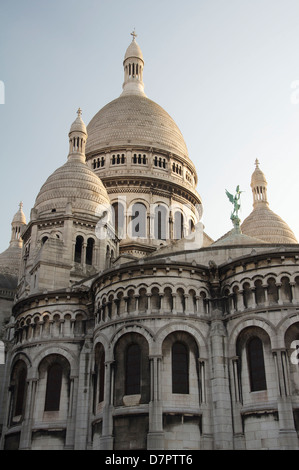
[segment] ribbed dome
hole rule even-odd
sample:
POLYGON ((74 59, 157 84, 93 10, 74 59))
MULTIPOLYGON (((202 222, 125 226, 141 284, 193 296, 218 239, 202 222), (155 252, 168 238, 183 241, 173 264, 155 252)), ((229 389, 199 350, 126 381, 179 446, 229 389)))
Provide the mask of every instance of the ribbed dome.
POLYGON ((83 162, 70 159, 62 166, 55 171, 46 181, 42 187, 36 199, 34 208, 41 214, 56 211, 65 211, 68 203, 71 203, 73 212, 88 212, 94 214, 99 204, 105 204, 109 203, 109 197, 105 188, 99 177, 92 172, 83 162))
POLYGON ((287 244, 294 243, 298 243, 294 234, 287 224, 276 214, 266 206, 264 207, 259 207, 253 210, 249 216, 245 219, 241 226, 242 233, 243 233, 249 236, 257 238, 269 243, 287 244))
POLYGON ((144 96, 130 94, 121 96, 104 106, 93 118, 87 126, 88 136, 86 147, 86 153, 102 150, 110 146, 122 146, 126 147, 130 144, 158 148, 181 156, 188 157, 188 151, 183 137, 175 122, 163 108, 151 100, 144 96))

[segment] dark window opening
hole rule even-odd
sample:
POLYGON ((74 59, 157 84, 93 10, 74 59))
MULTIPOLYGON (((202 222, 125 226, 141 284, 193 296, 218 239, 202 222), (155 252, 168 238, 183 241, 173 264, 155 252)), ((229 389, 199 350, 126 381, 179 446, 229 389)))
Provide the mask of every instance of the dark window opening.
POLYGON ((265 370, 263 348, 262 342, 259 337, 254 337, 248 342, 247 349, 247 354, 249 371, 251 391, 267 390, 266 381, 265 370))
POLYGON ((48 239, 47 235, 46 237, 45 235, 42 239, 42 245, 44 245, 48 239))
POLYGON ((175 342, 172 347, 172 393, 187 394, 189 393, 189 355, 187 347, 183 343, 175 342))
POLYGON ((25 398, 26 382, 27 372, 25 368, 19 372, 17 384, 15 408, 14 416, 18 416, 23 414, 23 413, 25 398))
POLYGON ((155 210, 154 229, 155 239, 162 240, 166 240, 167 238, 167 211, 165 207, 160 205, 155 208, 155 210))
POLYGON ((44 411, 58 411, 60 406, 60 400, 62 381, 62 366, 57 363, 53 363, 48 369, 47 383, 46 390, 45 406, 44 411))
POLYGON ((141 353, 140 348, 138 344, 132 344, 127 348, 126 359, 126 381, 125 394, 127 395, 140 394, 141 365, 141 353))
POLYGON ((182 213, 177 211, 174 216, 174 239, 179 239, 183 238, 184 234, 184 220, 183 215, 182 213))
POLYGON ((135 237, 146 237, 146 208, 143 204, 139 203, 135 203, 133 207, 132 216, 132 236, 135 237))
POLYGON ((94 244, 94 240, 91 238, 90 237, 87 241, 86 252, 86 264, 88 265, 92 265, 93 261, 93 256, 94 244))
POLYGON ((75 256, 74 258, 75 262, 80 263, 81 263, 82 256, 83 238, 82 236, 77 236, 76 240, 75 249, 75 256))
POLYGON ((101 403, 104 399, 104 391, 105 371, 105 354, 106 353, 102 352, 99 363, 99 376, 98 374, 99 380, 99 393, 98 402, 101 403))
POLYGON ((125 218, 124 207, 122 204, 118 203, 114 203, 113 206, 113 224, 115 231, 116 234, 119 239, 121 239, 124 237, 125 229, 125 218))

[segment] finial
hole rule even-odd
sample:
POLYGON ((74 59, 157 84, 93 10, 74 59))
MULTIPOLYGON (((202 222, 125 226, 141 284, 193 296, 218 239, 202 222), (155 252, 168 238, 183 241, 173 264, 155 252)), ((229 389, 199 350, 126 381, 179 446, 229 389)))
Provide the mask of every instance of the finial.
POLYGON ((135 27, 132 33, 129 34, 131 34, 133 38, 132 41, 134 41, 137 36, 136 32, 135 31, 135 27))
POLYGON ((82 111, 80 107, 79 106, 77 113, 79 118, 80 116, 81 118, 82 111))
POLYGON ((255 161, 256 169, 259 168, 259 161, 257 158, 255 161))
POLYGON ((21 201, 19 204, 19 209, 22 210, 23 206, 23 202, 21 201))

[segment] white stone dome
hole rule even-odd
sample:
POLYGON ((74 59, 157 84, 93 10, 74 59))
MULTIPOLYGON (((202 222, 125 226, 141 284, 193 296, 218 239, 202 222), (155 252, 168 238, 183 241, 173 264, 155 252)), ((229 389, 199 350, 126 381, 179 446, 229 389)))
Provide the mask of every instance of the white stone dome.
POLYGON ((128 94, 119 97, 106 105, 95 115, 87 126, 88 136, 86 147, 86 154, 105 149, 111 146, 124 146, 124 148, 131 145, 151 147, 155 149, 160 149, 187 158, 188 152, 184 139, 177 125, 167 112, 160 106, 148 98, 144 96, 132 94, 128 94))
POLYGON ((63 213, 70 210, 75 213, 96 215, 99 205, 105 204, 109 204, 109 196, 100 178, 91 170, 88 167, 85 160, 85 145, 87 134, 85 125, 81 117, 81 109, 79 108, 77 112, 78 116, 71 126, 69 134, 70 149, 67 162, 51 174, 41 188, 35 202, 34 208, 39 216, 57 213, 63 213))
POLYGON ((109 204, 109 197, 105 188, 99 177, 87 167, 86 163, 70 159, 64 165, 59 168, 49 177, 41 188, 35 202, 34 208, 37 210, 39 215, 46 214, 53 212, 64 212, 68 204, 71 203, 73 212, 90 213, 95 215, 99 204, 109 204))
POLYGON ((272 211, 267 205, 256 207, 244 221, 241 226, 242 233, 243 233, 251 237, 257 238, 267 243, 288 244, 298 243, 294 234, 286 222, 279 216, 272 211))

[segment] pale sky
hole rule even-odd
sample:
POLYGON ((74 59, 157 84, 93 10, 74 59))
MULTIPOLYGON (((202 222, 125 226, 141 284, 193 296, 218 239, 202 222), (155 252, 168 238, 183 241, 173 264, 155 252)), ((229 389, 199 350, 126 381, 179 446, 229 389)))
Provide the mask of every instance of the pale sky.
POLYGON ((205 231, 215 240, 232 228, 230 217, 232 207, 225 194, 225 189, 234 192, 237 185, 243 190, 241 220, 252 211, 251 175, 257 157, 268 181, 268 197, 271 209, 286 221, 299 241, 299 220, 297 212, 299 161, 299 0, 291 0, 38 0, 0 0, 0 145, 1 167, 0 177, 1 223, 0 253, 9 246, 11 220, 22 200, 27 221, 40 188, 50 174, 67 160, 68 133, 79 106, 86 124, 106 104, 120 95, 123 81, 123 57, 131 39, 130 33, 136 29, 138 43, 144 55, 144 82, 146 95, 165 109, 173 118, 182 132, 198 174, 198 189, 203 201, 205 231), (1 100, 4 85, 5 103, 1 100))

